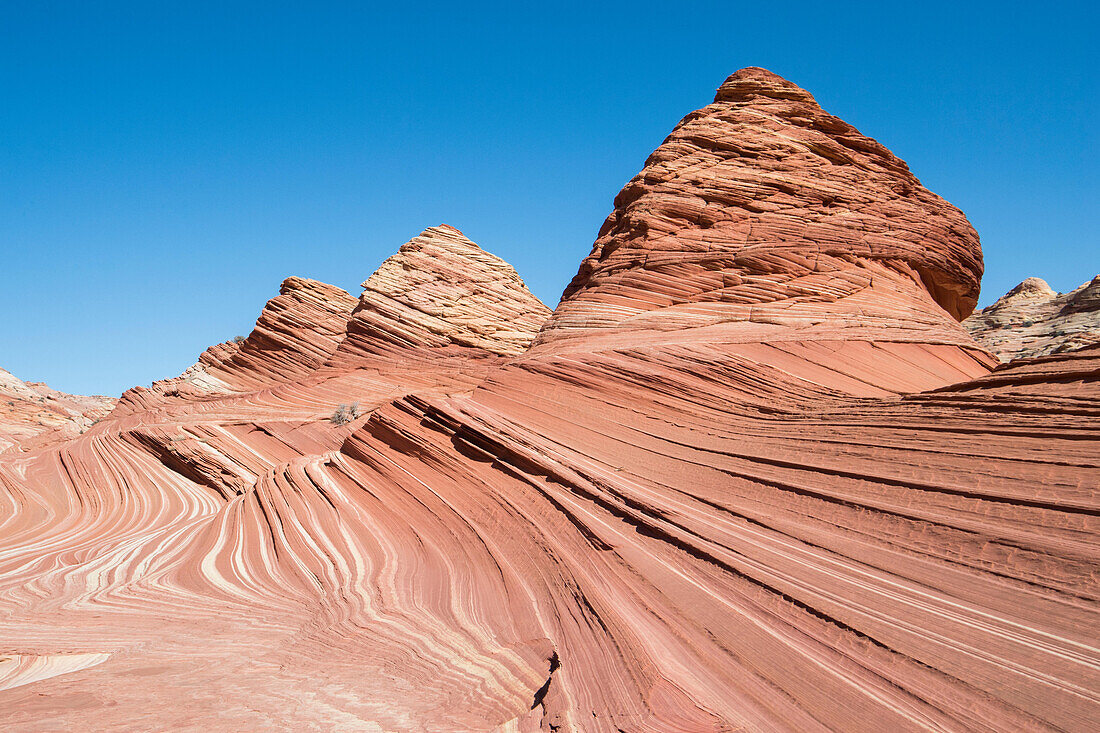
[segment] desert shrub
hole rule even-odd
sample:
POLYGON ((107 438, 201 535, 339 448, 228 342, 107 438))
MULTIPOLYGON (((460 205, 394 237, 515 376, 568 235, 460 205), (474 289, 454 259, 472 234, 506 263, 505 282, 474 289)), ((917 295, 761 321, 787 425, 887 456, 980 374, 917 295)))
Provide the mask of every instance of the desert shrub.
POLYGON ((357 419, 361 414, 359 402, 347 404, 340 404, 329 419, 335 425, 340 426, 345 425, 357 419))
POLYGON ((237 344, 239 344, 245 341, 246 339, 247 338, 241 335, 238 335, 233 337, 232 341, 237 344))

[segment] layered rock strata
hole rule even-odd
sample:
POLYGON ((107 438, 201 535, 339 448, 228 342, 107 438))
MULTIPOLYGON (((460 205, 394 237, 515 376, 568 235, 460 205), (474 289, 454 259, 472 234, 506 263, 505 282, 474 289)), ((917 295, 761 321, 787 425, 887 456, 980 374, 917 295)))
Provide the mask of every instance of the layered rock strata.
POLYGON ((215 398, 234 393, 247 393, 307 375, 325 362, 344 339, 348 320, 357 300, 340 288, 313 280, 290 276, 282 283, 279 294, 264 306, 253 330, 247 337, 214 345, 201 354, 198 361, 177 378, 156 382, 149 388, 136 387, 122 396, 121 405, 123 410, 147 408, 167 397, 215 398))
POLYGON ((962 343, 966 336, 953 322, 970 314, 977 300, 982 264, 977 235, 960 211, 922 187, 902 160, 843 121, 822 111, 809 93, 764 69, 748 68, 733 74, 718 90, 713 103, 686 116, 615 199, 615 207, 538 341, 543 343, 603 332, 676 329, 713 324, 735 324, 746 340, 763 340, 798 330, 815 338, 881 338, 962 343))
POLYGON ((431 227, 405 244, 363 283, 364 290, 347 326, 347 336, 332 359, 334 365, 396 348, 460 346, 471 347, 503 356, 520 355, 531 344, 531 334, 537 332, 551 311, 531 293, 514 269, 501 259, 485 252, 451 225, 431 227))

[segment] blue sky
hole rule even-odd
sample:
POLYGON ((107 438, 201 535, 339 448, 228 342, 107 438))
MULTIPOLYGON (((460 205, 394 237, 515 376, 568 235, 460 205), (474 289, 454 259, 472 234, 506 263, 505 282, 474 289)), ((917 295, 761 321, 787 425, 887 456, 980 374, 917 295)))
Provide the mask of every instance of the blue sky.
POLYGON ((810 90, 821 104, 902 156, 925 185, 963 209, 982 237, 986 264, 983 305, 1031 274, 1065 292, 1100 272, 1098 152, 1100 148, 1099 18, 1091 3, 504 3, 420 3, 407 10, 356 3, 37 3, 4 3, 0 39, 0 367, 71 392, 112 394, 182 372, 208 344, 246 333, 283 278, 293 274, 332 282, 352 292, 396 247, 428 226, 447 222, 513 264, 537 295, 553 307, 611 208, 612 198, 683 115, 707 103, 725 76, 746 65, 765 66, 810 90))

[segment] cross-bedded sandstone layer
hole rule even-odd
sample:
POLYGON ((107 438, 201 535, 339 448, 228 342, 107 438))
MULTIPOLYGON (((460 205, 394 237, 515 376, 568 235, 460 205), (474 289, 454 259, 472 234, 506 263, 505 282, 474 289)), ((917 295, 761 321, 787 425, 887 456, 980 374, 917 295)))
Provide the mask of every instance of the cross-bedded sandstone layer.
POLYGON ((426 229, 369 279, 340 340, 306 337, 329 357, 276 338, 288 353, 249 361, 215 389, 144 394, 76 440, 0 459, 0 702, 9 729, 336 730, 399 731, 1090 730, 1100 712, 1099 590, 1096 579, 1100 469, 1100 349, 998 365, 955 321, 972 307, 981 268, 977 238, 961 214, 923 188, 888 151, 820 110, 805 91, 760 69, 731 76, 710 106, 686 118, 619 198, 594 250, 532 348, 525 349, 546 315, 510 269, 449 228, 426 229), (336 404, 356 401, 363 415, 344 426, 327 421, 336 404), (269 365, 299 363, 309 351, 311 372, 290 375, 269 365), (834 211, 812 197, 836 194, 834 211))
POLYGON ((332 358, 332 364, 353 363, 355 358, 409 347, 420 348, 451 345, 472 347, 503 356, 520 355, 528 345, 551 311, 529 291, 515 269, 499 258, 485 252, 451 225, 431 227, 405 244, 363 283, 363 292, 347 326, 347 335, 332 358))

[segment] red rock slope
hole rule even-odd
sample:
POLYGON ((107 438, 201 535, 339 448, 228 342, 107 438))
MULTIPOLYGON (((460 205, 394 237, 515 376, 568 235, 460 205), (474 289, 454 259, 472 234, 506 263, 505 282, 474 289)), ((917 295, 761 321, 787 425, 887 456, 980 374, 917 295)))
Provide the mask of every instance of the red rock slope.
MULTIPOLYGON (((475 313, 527 313, 520 286, 463 285, 463 273, 482 271, 473 249, 465 262, 398 252, 416 270, 384 266, 327 363, 309 375, 245 395, 170 400, 106 422, 70 444, 0 462, 0 640, 0 702, 10 729, 335 730, 432 731, 1089 730, 1100 713, 1100 608, 1095 574, 1100 476, 1100 350, 998 366, 955 321, 970 305, 981 263, 977 240, 961 215, 922 189, 884 150, 818 110, 807 93, 759 69, 736 73, 699 115, 760 122, 776 145, 823 126, 816 148, 858 164, 805 162, 814 186, 848 192, 836 216, 868 223, 828 227, 796 248, 766 202, 775 191, 766 155, 754 179, 750 154, 716 167, 712 188, 743 191, 715 213, 758 222, 765 239, 748 254, 737 238, 700 244, 708 222, 675 217, 673 179, 629 184, 599 241, 534 347, 515 357, 507 324, 481 322, 475 313), (361 397, 366 416, 343 428, 324 421, 324 410, 344 394, 361 397), (676 226, 677 235, 607 234, 631 218, 676 226), (894 179, 898 225, 874 221, 894 179), (164 456, 134 436, 155 430, 179 455, 164 456), (392 275, 439 293, 425 303, 392 275)), ((704 149, 719 157, 761 134, 747 125, 702 128, 680 149, 687 165, 704 149)), ((678 166, 668 142, 660 155, 678 166)))
POLYGON ((1068 293, 1059 294, 1040 278, 1027 278, 993 304, 967 318, 963 324, 977 341, 1004 361, 1065 352, 1100 343, 1100 274, 1089 282, 1068 293))
POLYGON ((214 345, 200 355, 199 360, 179 377, 158 382, 148 388, 136 387, 124 394, 121 401, 123 410, 139 409, 158 402, 165 397, 219 397, 233 393, 248 392, 308 374, 323 364, 344 338, 349 317, 357 301, 340 288, 312 280, 290 276, 282 283, 279 295, 267 302, 249 337, 214 345))

